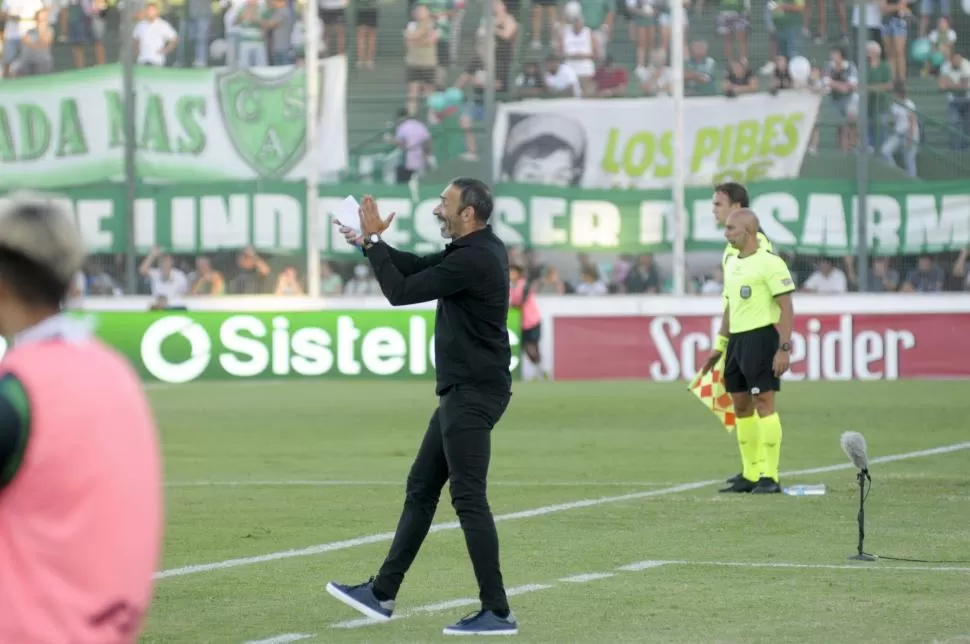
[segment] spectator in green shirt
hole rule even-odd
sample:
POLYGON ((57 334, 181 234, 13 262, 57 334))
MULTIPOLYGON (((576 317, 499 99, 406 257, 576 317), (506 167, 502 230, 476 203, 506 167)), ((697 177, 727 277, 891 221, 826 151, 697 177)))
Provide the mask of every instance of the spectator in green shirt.
POLYGON ((658 21, 652 0, 626 0, 626 8, 632 19, 634 31, 630 32, 636 37, 630 38, 636 42, 636 73, 643 73, 647 71, 646 63, 648 52, 652 52, 654 48, 654 42, 658 21))
POLYGON ((548 25, 549 39, 550 43, 554 43, 557 37, 556 27, 560 21, 559 16, 558 4, 557 0, 533 0, 532 5, 532 34, 531 49, 539 51, 542 47, 542 33, 543 15, 548 25))
MULTIPOLYGON (((616 14, 616 7, 615 0, 578 0, 582 10, 582 16, 585 24, 593 33, 601 60, 605 57, 607 46, 612 35, 616 14)), ((572 22, 568 18, 566 22, 572 22)))
POLYGON ((332 296, 343 294, 344 282, 342 277, 334 271, 331 264, 327 261, 322 261, 320 267, 320 296, 332 296))
POLYGON ((750 0, 720 0, 720 10, 716 18, 716 31, 723 39, 725 60, 728 64, 735 60, 733 53, 733 41, 738 41, 740 53, 740 60, 748 60, 748 37, 751 29, 750 20, 750 0))
POLYGON ((830 53, 830 58, 824 74, 824 82, 829 91, 829 105, 828 110, 831 115, 831 123, 836 124, 839 141, 842 151, 848 153, 856 144, 857 133, 856 126, 858 103, 857 89, 858 85, 858 73, 855 65, 847 59, 845 50, 841 47, 833 47, 830 53))
POLYGON ((708 45, 706 41, 700 40, 691 43, 691 56, 685 63, 684 77, 685 89, 685 95, 692 96, 706 96, 715 95, 718 89, 716 81, 717 71, 717 66, 713 58, 708 56, 708 45))
POLYGON ((799 54, 800 39, 803 21, 803 14, 805 7, 805 0, 784 0, 780 2, 769 0, 766 5, 766 9, 771 12, 771 19, 775 32, 775 38, 777 46, 777 55, 785 56, 789 61, 799 54))
POLYGON ((868 40, 867 45, 868 70, 867 77, 869 92, 869 98, 867 107, 868 123, 868 141, 869 149, 879 149, 882 145, 885 135, 885 125, 893 99, 890 93, 893 89, 892 74, 889 66, 882 58, 882 49, 880 43, 868 40))
MULTIPOLYGON (((672 24, 672 19, 669 2, 662 0, 659 3, 659 10, 658 23, 660 27, 661 47, 668 51, 670 47, 672 24)), ((683 11, 682 9, 683 21, 684 39, 686 43, 689 23, 688 10, 689 0, 683 0, 683 11)))
POLYGON ((438 65, 436 79, 437 85, 443 85, 448 71, 451 66, 451 49, 453 21, 457 18, 458 13, 456 0, 422 0, 422 4, 427 5, 435 22, 438 39, 436 44, 438 65))
POLYGON ((244 8, 237 16, 235 22, 239 36, 237 59, 237 63, 240 68, 263 67, 268 63, 266 48, 262 11, 258 0, 247 0, 244 8))

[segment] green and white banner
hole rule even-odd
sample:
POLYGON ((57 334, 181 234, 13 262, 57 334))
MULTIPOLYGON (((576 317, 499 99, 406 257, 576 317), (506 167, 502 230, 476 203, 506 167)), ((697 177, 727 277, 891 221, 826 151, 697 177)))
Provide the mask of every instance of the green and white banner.
MULTIPOLYGON (((250 245, 265 252, 300 253, 305 251, 305 189, 302 183, 265 181, 140 187, 134 215, 136 245, 141 252, 154 246, 180 253, 201 253, 237 249, 250 245)), ((627 252, 667 251, 673 247, 673 208, 669 191, 635 191, 566 189, 543 186, 498 185, 495 198, 494 229, 508 244, 544 249, 627 252)), ((970 243, 970 181, 914 184, 871 184, 868 197, 868 229, 872 253, 909 254, 961 249, 970 243)), ((854 182, 789 180, 752 183, 752 204, 775 247, 813 254, 848 255, 856 249, 859 214, 854 182)), ((432 213, 439 202, 438 186, 421 187, 415 200, 407 187, 336 185, 323 187, 316 214, 319 246, 326 254, 339 257, 357 252, 346 244, 329 221, 347 195, 374 194, 382 214, 397 213, 393 225, 383 236, 394 246, 417 253, 433 252, 443 246, 439 225, 432 213)), ((72 188, 61 195, 74 212, 80 229, 92 253, 125 252, 128 221, 122 187, 72 188)), ((711 214, 711 188, 693 188, 687 191, 687 250, 723 250, 724 239, 711 214)))
MULTIPOLYGON (((218 69, 178 69, 137 66, 135 72, 135 118, 137 149, 136 164, 138 177, 148 182, 197 182, 269 178, 297 180, 305 178, 310 165, 306 159, 306 77, 298 67, 271 67, 248 70, 218 69)), ((117 64, 5 82, 0 97, 0 188, 61 187, 123 180, 124 174, 124 97, 122 91, 122 68, 117 64)), ((318 145, 323 152, 313 165, 320 176, 341 171, 348 163, 346 112, 346 57, 330 57, 322 61, 318 145)))
MULTIPOLYGON (((497 182, 537 184, 591 188, 669 188, 672 181, 675 110, 670 97, 588 100, 531 100, 499 104, 493 134, 494 157, 493 176, 497 182)), ((789 91, 773 96, 763 93, 738 97, 692 97, 684 100, 684 145, 686 185, 709 186, 722 181, 754 182, 758 180, 793 178, 798 176, 821 102, 821 96, 807 91, 789 91)))
MULTIPOLYGON (((435 371, 434 338, 434 310, 382 310, 374 311, 252 312, 108 312, 78 314, 91 320, 98 336, 129 359, 144 381, 177 384, 206 380, 300 378, 366 378, 433 379, 435 371)), ((511 310, 509 322, 513 358, 509 369, 515 378, 519 367, 518 313, 511 310)), ((0 347, 0 356, 5 350, 5 344, 0 347)))

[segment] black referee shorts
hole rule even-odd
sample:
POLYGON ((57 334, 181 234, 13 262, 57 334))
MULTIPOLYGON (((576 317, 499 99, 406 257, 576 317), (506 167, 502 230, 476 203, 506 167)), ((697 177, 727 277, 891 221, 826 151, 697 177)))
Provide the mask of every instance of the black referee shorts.
POLYGON ((761 328, 736 334, 731 334, 727 348, 724 374, 726 390, 730 393, 744 393, 755 394, 771 391, 780 391, 781 381, 773 373, 773 359, 779 348, 779 336, 774 324, 761 328))

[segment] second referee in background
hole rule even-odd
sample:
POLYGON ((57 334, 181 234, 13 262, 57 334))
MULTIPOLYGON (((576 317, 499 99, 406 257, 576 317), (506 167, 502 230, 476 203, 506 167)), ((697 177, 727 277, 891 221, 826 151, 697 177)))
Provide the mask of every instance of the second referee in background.
POLYGON ((394 216, 382 221, 373 197, 365 197, 361 205, 361 237, 343 226, 340 231, 364 248, 384 295, 394 307, 438 300, 435 324, 436 392, 439 399, 407 479, 405 503, 390 550, 376 577, 359 585, 327 584, 328 593, 372 619, 390 620, 396 595, 430 528, 444 483, 450 482, 451 501, 458 515, 480 591, 481 610, 444 629, 446 635, 517 635, 517 624, 510 611, 500 569, 497 530, 485 495, 491 448, 491 431, 504 413, 511 397, 510 348, 507 322, 510 292, 509 266, 506 248, 488 224, 494 203, 489 188, 479 180, 460 178, 446 187, 434 212, 444 238, 451 240, 443 252, 421 257, 392 248, 379 238, 394 216))

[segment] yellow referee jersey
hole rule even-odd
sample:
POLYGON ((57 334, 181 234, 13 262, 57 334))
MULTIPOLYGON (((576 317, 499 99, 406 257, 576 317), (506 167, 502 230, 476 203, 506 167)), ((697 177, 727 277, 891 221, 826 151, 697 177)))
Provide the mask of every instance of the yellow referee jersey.
POLYGON ((785 261, 764 248, 760 248, 753 254, 744 258, 737 256, 730 257, 725 265, 724 292, 729 308, 729 333, 735 334, 762 328, 775 324, 780 320, 781 309, 776 300, 777 296, 792 293, 795 289, 794 282, 785 261))
MULTIPOLYGON (((759 244, 759 250, 765 250, 772 251, 773 247, 770 241, 764 233, 759 229, 757 236, 759 244)), ((739 255, 740 251, 728 243, 722 257, 722 269, 724 269, 726 263, 730 257, 739 255)), ((725 310, 728 308, 728 300, 726 296, 722 295, 722 305, 725 310)))

